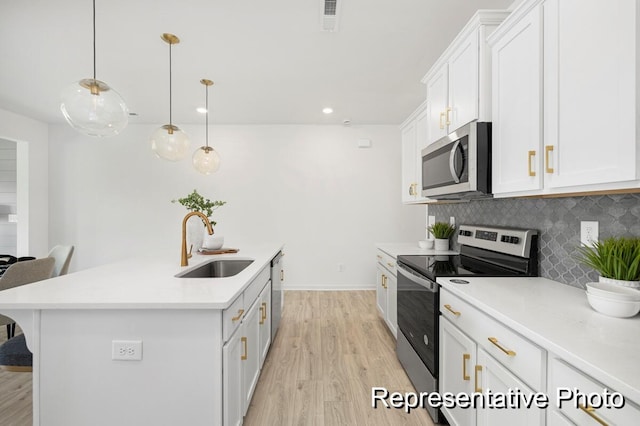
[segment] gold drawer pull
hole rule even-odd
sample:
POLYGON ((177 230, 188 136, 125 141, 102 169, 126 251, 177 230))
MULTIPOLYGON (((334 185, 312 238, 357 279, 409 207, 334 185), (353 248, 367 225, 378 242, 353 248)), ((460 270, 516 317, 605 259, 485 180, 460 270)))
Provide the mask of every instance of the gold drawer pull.
POLYGON ((536 151, 534 150, 530 150, 532 151, 528 151, 528 175, 531 177, 537 176, 534 170, 532 170, 532 158, 536 155, 536 151))
POLYGON ((393 263, 389 262, 387 262, 387 264, 388 266, 393 268, 395 265, 393 263))
POLYGON ((470 380, 470 376, 468 374, 467 376, 466 363, 469 359, 470 361, 470 354, 463 354, 462 369, 463 373, 463 380, 467 381, 470 380))
POLYGON ((461 313, 452 309, 452 308, 449 304, 445 304, 444 307, 444 308, 452 313, 452 314, 456 316, 456 317, 461 315, 461 313))
POLYGON ((439 127, 440 129, 444 129, 445 127, 444 128, 443 118, 445 118, 445 112, 441 112, 440 114, 439 127))
POLYGON ((608 424, 597 416, 595 412, 595 408, 579 404, 579 408, 596 421, 600 424, 604 426, 608 426, 608 424))
POLYGON ((478 373, 482 371, 482 366, 478 365, 476 365, 475 368, 474 381, 475 379, 475 392, 483 393, 482 392, 482 388, 478 386, 478 373))
POLYGON ((240 309, 238 310, 238 314, 237 316, 232 318, 232 322, 235 322, 241 319, 241 318, 244 313, 244 309, 240 309))
POLYGON ((382 258, 382 256, 380 255, 376 255, 377 258, 381 260, 382 258))
POLYGON ((498 339, 494 337, 489 337, 488 340, 506 354, 506 355, 511 356, 515 356, 516 354, 517 353, 512 350, 505 349, 504 347, 503 347, 498 343, 498 339))
POLYGON ((247 339, 247 337, 241 337, 241 341, 243 344, 243 348, 244 352, 241 356, 241 360, 247 360, 248 356, 247 339))
POLYGON ((549 153, 553 151, 554 150, 554 146, 550 145, 546 145, 548 146, 545 146, 545 169, 546 173, 554 173, 554 169, 548 165, 550 164, 549 153))
POLYGON ((262 306, 264 308, 263 313, 263 319, 262 317, 263 324, 265 320, 266 322, 267 316, 267 303, 263 301, 262 306))
POLYGON ((449 118, 449 113, 452 112, 452 108, 451 107, 447 107, 446 112, 446 124, 449 125, 451 124, 450 117, 449 118))
POLYGON ((259 325, 263 325, 264 323, 264 306, 260 306, 260 316, 259 325))

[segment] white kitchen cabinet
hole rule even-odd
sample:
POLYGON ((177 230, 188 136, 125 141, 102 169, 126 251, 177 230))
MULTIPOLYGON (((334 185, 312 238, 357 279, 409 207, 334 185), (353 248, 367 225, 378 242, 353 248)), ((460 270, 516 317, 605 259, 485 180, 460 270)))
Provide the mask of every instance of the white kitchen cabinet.
POLYGON ((421 153, 422 149, 426 147, 428 134, 428 112, 426 108, 427 103, 422 103, 409 117, 401 126, 402 140, 402 202, 406 204, 417 203, 426 203, 432 200, 422 196, 422 160, 421 153))
POLYGON ((434 142, 472 120, 491 121, 490 99, 491 71, 489 48, 486 44, 486 38, 508 14, 508 12, 479 10, 470 20, 422 80, 427 86, 427 115, 428 119, 427 144, 434 142))
POLYGON ((381 316, 384 320, 394 337, 397 337, 397 289, 396 266, 396 260, 391 256, 381 250, 377 250, 376 283, 376 300, 377 308, 381 316))
MULTIPOLYGON (((518 388, 527 396, 544 390, 546 371, 546 352, 512 330, 477 309, 445 289, 441 289, 440 298, 440 349, 439 389, 440 393, 457 393, 490 392, 506 395, 510 389, 518 388)), ((542 426, 545 422, 545 414, 541 408, 510 408, 506 409, 486 408, 456 408, 450 409, 444 408, 443 413, 452 425, 469 426, 535 425, 542 426)))
POLYGON ((243 350, 242 362, 243 360, 242 372, 243 400, 243 415, 246 414, 258 380, 260 371, 260 330, 259 326, 260 316, 260 301, 256 300, 247 313, 243 320, 242 327, 243 334, 242 338, 243 350))
POLYGON ((238 331, 223 345, 223 407, 223 424, 226 426, 240 426, 243 422, 243 401, 242 372, 243 362, 242 358, 244 349, 243 345, 242 332, 238 331))
POLYGON ((498 196, 555 194, 634 188, 639 186, 638 175, 638 53, 640 46, 637 40, 638 2, 633 0, 608 1, 604 0, 531 0, 523 2, 488 40, 492 47, 493 75, 493 193, 498 196))
POLYGON ((261 293, 259 298, 260 306, 259 329, 259 348, 260 353, 259 364, 261 370, 263 365, 271 344, 271 290, 272 284, 270 280, 261 293))

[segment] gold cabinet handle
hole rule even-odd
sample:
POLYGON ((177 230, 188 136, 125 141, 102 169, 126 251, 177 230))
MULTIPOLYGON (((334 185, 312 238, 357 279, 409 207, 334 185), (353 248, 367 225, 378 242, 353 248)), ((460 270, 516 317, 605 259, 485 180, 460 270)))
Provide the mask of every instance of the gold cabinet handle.
POLYGON ((266 321, 267 317, 267 303, 265 302, 262 303, 263 311, 263 315, 262 319, 263 323, 266 321))
POLYGON ((380 255, 376 255, 377 258, 381 260, 382 258, 382 256, 380 255))
POLYGON ((387 261, 387 265, 392 268, 395 266, 394 263, 388 262, 387 261))
POLYGON ((384 282, 383 286, 386 290, 387 288, 387 277, 385 274, 383 277, 384 282))
POLYGON ((451 122, 450 118, 449 113, 452 112, 452 108, 451 107, 447 107, 446 112, 446 125, 450 125, 451 123, 451 122))
POLYGON ((414 183, 410 184, 409 189, 409 195, 413 196, 414 194, 415 196, 414 189, 414 184, 412 184, 414 183))
POLYGON ((482 370, 482 366, 480 365, 476 365, 475 367, 475 371, 474 378, 475 384, 474 382, 475 392, 477 392, 482 393, 482 389, 479 385, 478 387, 478 375, 482 370))
POLYGON ((512 350, 510 350, 506 349, 498 343, 498 339, 494 337, 489 337, 488 340, 497 347, 508 356, 515 356, 516 354, 517 353, 512 350))
POLYGON ((264 323, 264 306, 260 306, 260 316, 259 325, 263 325, 264 323))
POLYGON ((440 129, 444 129, 445 128, 445 124, 443 122, 443 118, 445 118, 445 112, 441 112, 440 115, 439 125, 440 129))
POLYGON ((606 426, 608 426, 608 424, 596 415, 595 410, 595 408, 579 404, 579 408, 601 425, 606 426))
POLYGON ((451 305, 445 303, 444 308, 447 310, 457 317, 461 315, 461 313, 452 309, 451 305))
POLYGON ((241 360, 247 360, 248 356, 247 339, 247 337, 241 337, 241 341, 243 344, 243 348, 244 352, 241 356, 241 360))
POLYGON ((466 381, 470 380, 470 376, 468 375, 467 374, 466 365, 468 360, 470 360, 470 354, 463 354, 462 366, 462 370, 463 380, 466 381))
POLYGON ((532 170, 532 158, 536 155, 536 151, 534 150, 530 150, 532 151, 528 151, 528 175, 532 177, 536 176, 536 174, 534 170, 532 170))
POLYGON ((244 313, 244 309, 239 309, 238 311, 238 315, 232 318, 232 322, 235 322, 241 319, 241 318, 244 313))
POLYGON ((550 164, 549 153, 553 151, 554 150, 554 146, 550 145, 546 145, 548 146, 545 146, 545 169, 546 173, 554 173, 554 169, 548 165, 550 164))

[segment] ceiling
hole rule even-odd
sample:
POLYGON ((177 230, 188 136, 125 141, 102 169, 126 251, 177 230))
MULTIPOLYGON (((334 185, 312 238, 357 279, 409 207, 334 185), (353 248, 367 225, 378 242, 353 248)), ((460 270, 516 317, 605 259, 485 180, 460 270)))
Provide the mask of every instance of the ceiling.
MULTIPOLYGON (((354 124, 400 124, 426 97, 420 80, 474 12, 481 8, 507 8, 513 0, 339 0, 338 32, 321 31, 322 0, 108 0, 96 0, 97 78, 107 83, 122 95, 134 116, 130 122, 156 124, 168 122, 169 108, 168 46, 159 37, 165 32, 176 34, 182 41, 173 47, 173 123, 180 124, 203 123, 204 119, 195 109, 204 104, 205 90, 198 80, 205 77, 216 82, 210 89, 211 124, 337 124, 348 118, 354 124), (334 114, 326 115, 320 110, 328 105, 334 109, 334 114)), ((92 75, 92 0, 0 0, 0 108, 52 123, 64 122, 59 106, 61 88, 92 75)))

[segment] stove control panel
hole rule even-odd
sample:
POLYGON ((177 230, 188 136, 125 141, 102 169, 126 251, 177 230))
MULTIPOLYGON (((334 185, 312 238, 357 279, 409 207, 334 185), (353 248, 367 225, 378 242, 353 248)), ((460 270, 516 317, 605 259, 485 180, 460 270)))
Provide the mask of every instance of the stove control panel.
POLYGON ((537 235, 537 231, 524 229, 512 228, 503 228, 486 226, 464 225, 460 225, 458 233, 458 243, 463 245, 477 247, 507 254, 523 257, 529 257, 531 245, 531 241, 534 235, 537 235))

